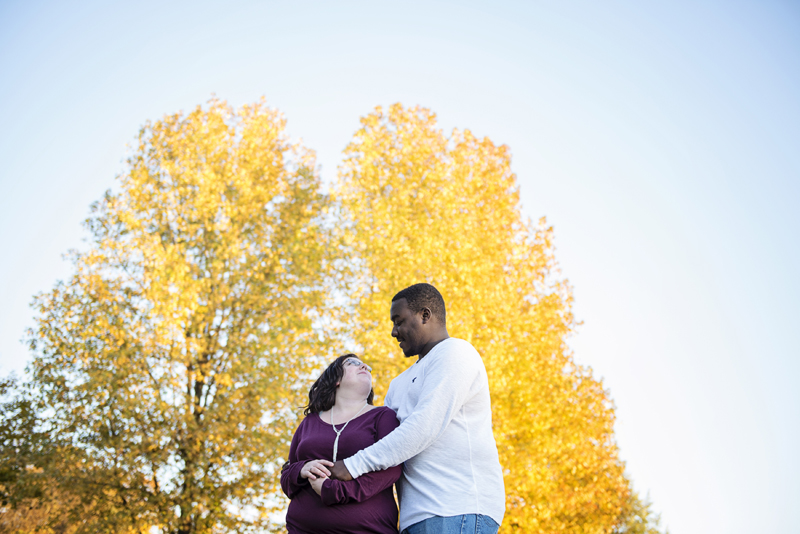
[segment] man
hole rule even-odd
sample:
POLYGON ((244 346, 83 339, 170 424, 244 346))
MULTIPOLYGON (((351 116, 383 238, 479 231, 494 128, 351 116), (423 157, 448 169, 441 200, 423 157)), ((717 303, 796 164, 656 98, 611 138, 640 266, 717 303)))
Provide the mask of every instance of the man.
POLYGON ((486 371, 479 353, 466 341, 449 337, 446 327, 445 303, 440 293, 431 284, 414 284, 399 292, 392 300, 390 315, 393 325, 392 333, 406 357, 418 356, 416 363, 392 381, 384 404, 393 409, 401 422, 400 426, 377 443, 344 460, 337 461, 330 470, 334 478, 349 480, 368 472, 385 469, 404 462, 403 476, 397 484, 400 503, 400 529, 405 534, 464 532, 496 533, 504 515, 505 497, 502 472, 492 431, 490 396, 486 371))

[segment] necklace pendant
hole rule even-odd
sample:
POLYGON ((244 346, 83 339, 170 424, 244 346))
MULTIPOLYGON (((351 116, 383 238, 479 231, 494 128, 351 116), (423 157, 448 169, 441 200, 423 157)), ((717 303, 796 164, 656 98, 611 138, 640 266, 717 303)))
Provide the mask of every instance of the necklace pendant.
POLYGON ((336 462, 338 449, 339 434, 337 433, 334 443, 333 448, 333 462, 336 462))

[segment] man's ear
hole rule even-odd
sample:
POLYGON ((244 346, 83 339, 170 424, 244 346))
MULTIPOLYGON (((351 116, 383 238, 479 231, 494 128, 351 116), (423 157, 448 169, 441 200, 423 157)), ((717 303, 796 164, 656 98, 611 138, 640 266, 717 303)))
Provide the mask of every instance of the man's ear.
POLYGON ((432 315, 431 311, 427 308, 423 308, 421 311, 421 315, 422 323, 424 324, 428 322, 431 319, 432 315))

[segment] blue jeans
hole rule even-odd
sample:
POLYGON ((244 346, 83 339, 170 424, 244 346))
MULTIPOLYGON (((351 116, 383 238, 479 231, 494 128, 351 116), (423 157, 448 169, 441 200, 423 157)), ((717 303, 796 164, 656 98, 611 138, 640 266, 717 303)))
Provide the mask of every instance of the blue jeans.
POLYGON ((472 514, 458 516, 444 517, 435 516, 414 524, 403 530, 402 534, 497 534, 499 526, 496 522, 487 515, 472 514))

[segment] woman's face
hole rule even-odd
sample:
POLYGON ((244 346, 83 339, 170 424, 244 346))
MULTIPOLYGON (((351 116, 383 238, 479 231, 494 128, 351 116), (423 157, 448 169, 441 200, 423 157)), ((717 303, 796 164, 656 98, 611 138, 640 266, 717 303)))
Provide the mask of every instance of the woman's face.
POLYGON ((354 357, 349 357, 343 363, 343 375, 339 386, 352 387, 359 389, 366 389, 367 396, 372 387, 372 382, 371 367, 354 357))

